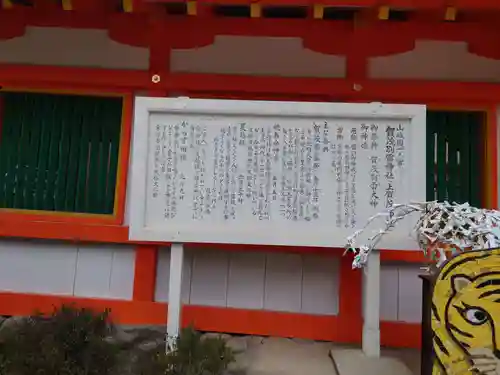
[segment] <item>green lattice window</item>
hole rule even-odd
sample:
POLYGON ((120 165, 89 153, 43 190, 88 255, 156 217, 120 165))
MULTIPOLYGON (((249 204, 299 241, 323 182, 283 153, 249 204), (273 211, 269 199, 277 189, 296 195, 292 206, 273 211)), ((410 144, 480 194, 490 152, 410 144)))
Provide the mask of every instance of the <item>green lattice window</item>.
POLYGON ((427 116, 427 200, 446 200, 459 203, 468 202, 472 205, 481 207, 483 203, 482 196, 482 169, 484 149, 483 137, 486 120, 486 113, 478 111, 435 111, 429 110, 427 116))
POLYGON ((1 92, 1 107, 0 131, 0 208, 102 214, 112 214, 114 210, 115 190, 116 185, 122 110, 122 98, 43 94, 39 93, 1 92))

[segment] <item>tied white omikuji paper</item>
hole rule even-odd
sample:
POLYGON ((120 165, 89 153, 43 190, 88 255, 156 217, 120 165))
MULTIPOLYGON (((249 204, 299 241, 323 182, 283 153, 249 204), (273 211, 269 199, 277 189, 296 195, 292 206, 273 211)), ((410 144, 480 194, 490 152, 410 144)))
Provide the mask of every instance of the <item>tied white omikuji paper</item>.
POLYGON ((433 260, 437 257, 437 267, 441 266, 447 259, 446 252, 451 250, 452 252, 496 248, 500 247, 500 211, 475 208, 466 203, 462 204, 435 201, 406 204, 396 204, 384 211, 369 218, 365 226, 347 238, 346 251, 354 252, 355 256, 352 264, 353 268, 360 268, 364 267, 372 250, 376 248, 377 244, 383 236, 389 232, 405 217, 415 212, 419 212, 420 216, 412 232, 419 246, 427 256, 430 256, 433 260), (367 239, 368 243, 356 247, 356 239, 374 220, 384 218, 384 227, 367 239))

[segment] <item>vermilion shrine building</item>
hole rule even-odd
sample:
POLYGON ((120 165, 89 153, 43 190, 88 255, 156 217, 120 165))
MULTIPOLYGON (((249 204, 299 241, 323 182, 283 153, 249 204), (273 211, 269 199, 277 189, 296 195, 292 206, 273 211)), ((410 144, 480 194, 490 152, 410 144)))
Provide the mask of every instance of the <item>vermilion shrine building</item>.
MULTIPOLYGON (((68 301, 102 309, 110 307, 117 322, 128 324, 165 324, 168 297, 169 243, 147 244, 129 242, 127 189, 134 96, 225 98, 265 100, 415 103, 427 105, 427 149, 421 152, 427 163, 427 199, 464 201, 490 208, 497 208, 497 109, 500 102, 500 29, 500 3, 487 0, 384 0, 319 0, 315 3, 303 0, 202 0, 185 2, 133 0, 2 0, 0 15, 0 236, 0 315, 23 315, 68 301)), ((202 330, 352 342, 361 341, 361 272, 351 270, 351 257, 342 257, 343 249, 331 249, 225 246, 189 246, 183 293, 183 320, 202 330)), ((381 251, 381 340, 384 345, 417 347, 420 340, 420 282, 421 251, 381 251)))

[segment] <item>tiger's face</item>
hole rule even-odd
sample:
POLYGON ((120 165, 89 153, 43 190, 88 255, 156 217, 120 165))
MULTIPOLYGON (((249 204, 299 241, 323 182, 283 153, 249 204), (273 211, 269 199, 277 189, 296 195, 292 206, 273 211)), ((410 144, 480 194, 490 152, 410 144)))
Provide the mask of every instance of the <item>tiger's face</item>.
POLYGON ((473 279, 464 275, 455 275, 451 278, 452 288, 452 294, 446 309, 446 321, 447 329, 455 342, 470 356, 470 360, 473 366, 476 362, 476 358, 480 352, 481 363, 487 362, 491 371, 479 371, 483 373, 500 374, 500 273, 487 273, 473 279))

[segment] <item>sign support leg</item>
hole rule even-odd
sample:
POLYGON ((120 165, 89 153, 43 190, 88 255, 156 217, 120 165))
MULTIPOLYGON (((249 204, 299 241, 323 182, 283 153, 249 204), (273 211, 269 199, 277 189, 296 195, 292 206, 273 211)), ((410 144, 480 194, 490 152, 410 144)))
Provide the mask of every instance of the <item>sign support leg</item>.
POLYGON ((376 358, 380 357, 380 251, 373 250, 368 258, 366 266, 363 270, 363 312, 364 322, 363 326, 362 347, 363 351, 366 356, 376 358))
POLYGON ((184 257, 184 249, 183 244, 171 244, 170 269, 169 285, 168 306, 166 348, 167 352, 173 350, 177 338, 179 335, 181 324, 181 312, 182 304, 181 297, 182 277, 184 257))

